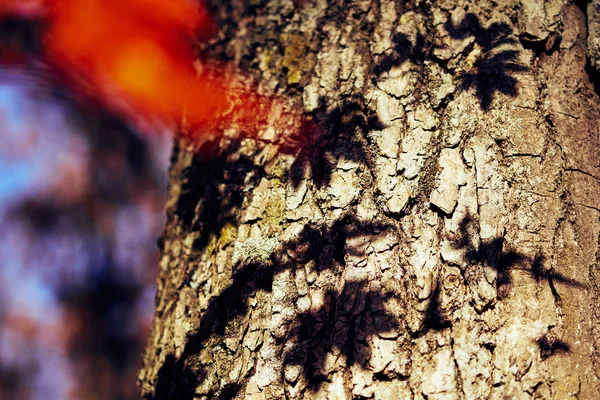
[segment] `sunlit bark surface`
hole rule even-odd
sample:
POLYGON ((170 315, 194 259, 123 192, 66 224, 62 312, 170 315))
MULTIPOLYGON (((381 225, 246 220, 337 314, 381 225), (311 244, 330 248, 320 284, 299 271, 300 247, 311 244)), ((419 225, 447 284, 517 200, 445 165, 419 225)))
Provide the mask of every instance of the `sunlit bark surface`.
POLYGON ((154 324, 139 381, 143 399, 339 399, 362 398, 387 399, 593 399, 600 398, 598 363, 600 188, 598 97, 588 75, 586 5, 557 0, 441 1, 245 1, 215 2, 214 11, 223 32, 206 50, 247 73, 262 93, 275 93, 291 105, 273 107, 270 126, 253 139, 231 126, 210 155, 182 139, 175 144, 167 209, 168 222, 160 242, 162 250, 154 324))

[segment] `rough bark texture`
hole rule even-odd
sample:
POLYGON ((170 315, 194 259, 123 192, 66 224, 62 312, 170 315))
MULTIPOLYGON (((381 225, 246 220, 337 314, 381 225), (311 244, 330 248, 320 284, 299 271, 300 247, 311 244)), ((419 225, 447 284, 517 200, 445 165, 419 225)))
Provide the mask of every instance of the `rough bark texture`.
POLYGON ((598 72, 600 72, 600 0, 589 0, 587 6, 588 28, 588 53, 591 66, 598 72))
POLYGON ((559 0, 437 1, 389 2, 385 1, 257 0, 214 4, 223 35, 206 50, 253 74, 261 90, 285 96, 302 117, 301 125, 290 120, 277 106, 270 114, 271 127, 253 139, 237 139, 235 127, 218 141, 219 156, 206 158, 182 140, 175 144, 156 301, 157 310, 140 379, 142 399, 237 398, 241 399, 324 398, 427 399, 600 398, 598 346, 600 230, 599 100, 586 72, 586 8, 559 0), (305 138, 299 148, 285 145, 293 137, 305 138))

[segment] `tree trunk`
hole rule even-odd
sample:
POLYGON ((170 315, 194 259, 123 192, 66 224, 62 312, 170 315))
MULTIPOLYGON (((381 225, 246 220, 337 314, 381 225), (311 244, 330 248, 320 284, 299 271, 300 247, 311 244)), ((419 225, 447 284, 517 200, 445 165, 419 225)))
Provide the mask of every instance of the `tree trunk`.
POLYGON ((250 139, 233 128, 216 142, 218 156, 206 157, 182 138, 175 143, 156 300, 157 309, 139 382, 143 399, 319 399, 409 399, 600 398, 598 336, 600 273, 598 269, 600 230, 599 102, 586 68, 586 5, 561 0, 417 1, 232 0, 224 4, 215 0, 214 10, 223 32, 205 51, 253 74, 260 91, 283 95, 303 121, 299 123, 280 107, 271 109, 269 129, 250 139))

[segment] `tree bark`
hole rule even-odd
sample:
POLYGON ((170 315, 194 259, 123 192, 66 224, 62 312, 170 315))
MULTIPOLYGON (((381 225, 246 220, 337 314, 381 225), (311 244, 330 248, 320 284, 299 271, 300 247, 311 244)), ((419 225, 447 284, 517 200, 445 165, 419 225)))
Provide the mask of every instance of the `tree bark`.
POLYGON ((166 228, 160 243, 162 248, 155 317, 139 382, 143 399, 301 399, 409 399, 600 398, 598 346, 600 229, 599 100, 588 75, 585 4, 556 0, 442 1, 380 1, 268 0, 216 2, 213 6, 222 34, 204 51, 250 73, 260 91, 285 97, 302 122, 278 106, 270 111, 268 128, 252 139, 234 127, 214 142, 218 155, 209 157, 183 139, 176 141, 172 160, 166 228))

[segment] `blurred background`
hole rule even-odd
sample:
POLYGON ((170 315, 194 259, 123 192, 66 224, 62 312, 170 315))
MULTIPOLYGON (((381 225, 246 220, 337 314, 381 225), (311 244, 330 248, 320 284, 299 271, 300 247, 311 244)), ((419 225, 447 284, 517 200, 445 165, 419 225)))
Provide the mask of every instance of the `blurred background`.
POLYGON ((141 135, 126 123, 100 109, 76 105, 61 87, 48 82, 43 73, 23 52, 35 49, 34 26, 21 26, 10 21, 0 22, 0 399, 133 399, 137 397, 136 377, 153 313, 158 254, 156 242, 164 224, 163 209, 166 193, 168 160, 172 141, 170 134, 141 135))

